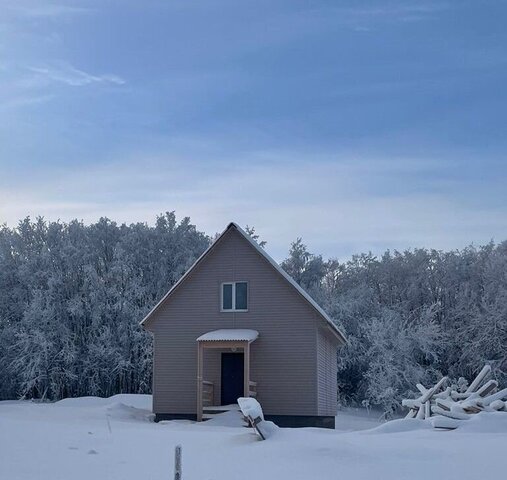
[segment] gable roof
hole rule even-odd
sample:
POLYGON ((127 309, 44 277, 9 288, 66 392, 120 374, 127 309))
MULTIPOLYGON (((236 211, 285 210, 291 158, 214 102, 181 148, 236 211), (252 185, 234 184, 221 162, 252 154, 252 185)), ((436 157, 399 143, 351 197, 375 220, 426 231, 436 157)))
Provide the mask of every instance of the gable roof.
POLYGON ((221 239, 229 230, 234 229, 240 233, 243 238, 247 240, 252 247, 299 293, 314 309, 325 322, 334 335, 339 339, 341 343, 346 343, 346 339, 344 335, 328 315, 315 301, 286 271, 262 248, 236 223, 231 222, 226 228, 183 275, 145 317, 140 323, 143 326, 158 309, 185 280, 189 275, 217 245, 221 239))

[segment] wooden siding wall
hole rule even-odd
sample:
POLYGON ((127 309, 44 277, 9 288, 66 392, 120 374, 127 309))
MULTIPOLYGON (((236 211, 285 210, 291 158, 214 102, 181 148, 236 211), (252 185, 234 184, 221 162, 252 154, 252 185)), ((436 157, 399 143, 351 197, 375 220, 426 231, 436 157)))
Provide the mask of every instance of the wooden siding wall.
MULTIPOLYGON (((317 325, 322 322, 314 310, 237 231, 231 229, 218 241, 220 242, 173 293, 168 301, 161 305, 150 321, 149 328, 153 333, 155 341, 153 391, 153 409, 155 413, 194 414, 196 409, 196 338, 209 331, 224 328, 246 328, 258 330, 260 336, 251 346, 251 380, 258 382, 258 399, 267 415, 319 415, 317 379, 317 325), (220 312, 220 285, 228 281, 248 281, 248 312, 220 312)), ((205 358, 204 378, 214 382, 216 395, 220 396, 220 351, 207 350, 205 358)), ((332 402, 337 396, 330 394, 326 404, 332 402)), ((221 398, 215 398, 217 405, 221 398)))
POLYGON ((318 350, 317 361, 318 397, 318 415, 329 416, 335 416, 337 412, 337 354, 338 344, 335 338, 329 331, 319 328, 317 334, 317 346, 318 350))
POLYGON ((220 405, 221 381, 221 353, 226 350, 218 349, 204 349, 203 364, 203 379, 214 383, 214 398, 213 405, 220 405))

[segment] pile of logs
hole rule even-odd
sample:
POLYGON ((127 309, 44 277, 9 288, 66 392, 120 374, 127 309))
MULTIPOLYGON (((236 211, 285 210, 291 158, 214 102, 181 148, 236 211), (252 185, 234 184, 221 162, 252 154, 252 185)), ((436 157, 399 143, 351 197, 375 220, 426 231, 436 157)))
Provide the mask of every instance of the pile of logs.
POLYGON ((456 421, 467 420, 470 415, 483 411, 502 411, 507 412, 507 388, 498 391, 498 384, 494 379, 487 380, 492 368, 487 364, 469 386, 447 386, 448 378, 444 377, 435 385, 429 389, 418 383, 417 388, 422 395, 416 399, 406 399, 402 401, 402 405, 410 409, 406 418, 426 419, 432 417, 445 417, 440 421, 433 422, 434 427, 456 428, 456 421), (443 420, 452 418, 451 422, 443 420))

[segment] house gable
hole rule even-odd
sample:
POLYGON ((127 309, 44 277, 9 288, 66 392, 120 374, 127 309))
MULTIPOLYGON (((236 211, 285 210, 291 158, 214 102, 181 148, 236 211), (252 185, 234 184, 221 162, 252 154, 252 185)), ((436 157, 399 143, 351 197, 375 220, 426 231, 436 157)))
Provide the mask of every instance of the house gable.
MULTIPOLYGON (((285 279, 276 273, 237 229, 231 228, 221 237, 219 247, 211 250, 187 276, 185 280, 153 314, 149 326, 154 338, 153 408, 155 413, 189 414, 196 411, 197 338, 210 331, 221 329, 250 329, 260 334, 251 347, 251 379, 258 383, 258 394, 266 413, 274 415, 315 415, 317 411, 316 342, 318 314, 285 279), (222 282, 247 280, 249 287, 248 312, 220 312, 220 286, 222 282)), ((203 379, 215 384, 215 401, 219 406, 221 383, 220 367, 221 352, 214 350, 205 353, 203 379)))
MULTIPOLYGON (((345 337, 318 304, 247 234, 236 223, 230 223, 223 233, 216 240, 196 261, 193 265, 148 314, 141 323, 147 330, 153 330, 154 319, 161 317, 154 314, 178 296, 177 292, 198 276, 209 275, 211 284, 204 282, 200 290, 199 301, 212 307, 219 298, 221 282, 238 281, 250 281, 245 275, 241 276, 241 268, 238 272, 238 265, 244 263, 253 267, 254 262, 261 262, 269 266, 274 276, 280 281, 274 283, 279 285, 284 282, 299 298, 294 297, 295 302, 310 307, 316 315, 310 316, 324 323, 325 327, 332 333, 339 345, 346 342, 345 337), (243 248, 239 248, 235 245, 224 248, 235 236, 243 244, 243 248), (218 257, 219 261, 208 262, 211 257, 218 257), (211 263, 216 272, 209 272, 211 263), (221 280, 218 284, 216 281, 217 275, 221 280)), ((255 293, 263 291, 255 289, 253 299, 249 288, 249 302, 270 301, 276 305, 276 298, 269 298, 277 293, 266 290, 264 298, 256 298, 255 293)), ((248 316, 246 312, 222 312, 226 316, 248 316)))

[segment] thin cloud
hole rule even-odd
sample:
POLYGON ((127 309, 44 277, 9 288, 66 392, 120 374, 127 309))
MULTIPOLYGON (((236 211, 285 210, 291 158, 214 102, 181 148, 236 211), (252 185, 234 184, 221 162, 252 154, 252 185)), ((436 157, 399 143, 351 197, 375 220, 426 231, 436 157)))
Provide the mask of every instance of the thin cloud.
POLYGON ((404 22, 415 22, 424 21, 434 17, 439 13, 444 11, 450 8, 447 3, 428 3, 421 2, 411 4, 401 3, 384 6, 348 7, 341 8, 339 7, 333 9, 334 13, 340 18, 343 23, 351 25, 355 31, 370 31, 372 26, 378 23, 395 22, 399 23, 404 22))
POLYGON ((336 11, 353 16, 362 17, 376 17, 399 18, 408 15, 413 15, 428 16, 445 10, 449 8, 448 3, 429 3, 425 4, 421 2, 412 4, 401 3, 387 6, 338 8, 334 10, 336 11))
POLYGON ((77 87, 86 86, 92 84, 106 84, 123 85, 127 82, 122 78, 113 74, 101 74, 95 75, 76 68, 68 64, 60 64, 55 66, 33 67, 28 67, 28 70, 38 75, 43 79, 48 79, 54 82, 61 83, 70 86, 77 87))
POLYGON ((19 16, 39 18, 49 18, 90 13, 91 9, 79 6, 74 6, 52 3, 43 4, 42 1, 36 4, 14 5, 7 6, 7 9, 19 16))
POLYGON ((54 95, 46 94, 48 95, 24 96, 16 97, 3 101, 0 105, 0 111, 15 109, 37 105, 48 102, 54 98, 54 95))

